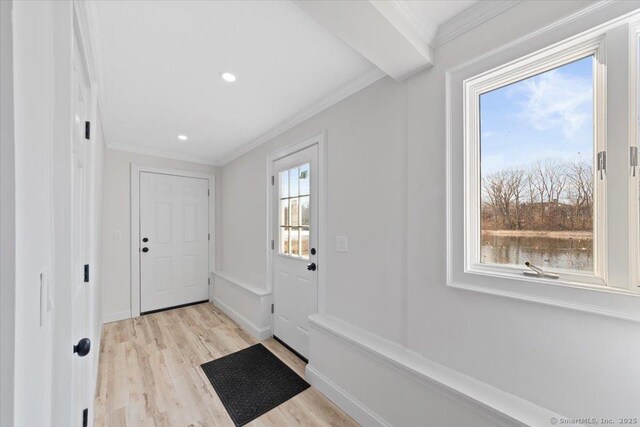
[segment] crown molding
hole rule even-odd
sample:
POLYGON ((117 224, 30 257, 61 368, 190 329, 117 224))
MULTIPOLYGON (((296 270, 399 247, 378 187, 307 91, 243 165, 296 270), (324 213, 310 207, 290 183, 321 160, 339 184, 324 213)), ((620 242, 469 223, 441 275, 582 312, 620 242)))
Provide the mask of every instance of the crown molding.
POLYGON ((146 147, 142 147, 125 144, 105 144, 108 149, 128 152, 138 154, 158 157, 175 160, 182 161, 211 166, 219 166, 221 165, 213 160, 202 157, 185 155, 146 147))
POLYGON ((465 10, 439 26, 435 42, 435 48, 439 47, 449 42, 489 20, 501 14, 520 3, 523 0, 509 0, 505 1, 499 0, 486 0, 477 2, 476 4, 465 10))
POLYGON ((360 77, 354 79, 318 101, 310 105, 291 117, 283 121, 263 134, 234 151, 217 164, 223 166, 279 135, 290 129, 311 117, 332 106, 346 98, 386 76, 386 73, 377 68, 375 68, 360 77))

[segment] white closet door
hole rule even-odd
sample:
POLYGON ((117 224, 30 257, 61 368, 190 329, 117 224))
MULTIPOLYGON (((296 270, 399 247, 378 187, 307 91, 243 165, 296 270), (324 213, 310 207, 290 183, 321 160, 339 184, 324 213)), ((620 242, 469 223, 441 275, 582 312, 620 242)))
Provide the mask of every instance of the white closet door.
POLYGON ((142 172, 140 178, 140 253, 141 313, 200 301, 208 300, 208 180, 172 175, 142 172))

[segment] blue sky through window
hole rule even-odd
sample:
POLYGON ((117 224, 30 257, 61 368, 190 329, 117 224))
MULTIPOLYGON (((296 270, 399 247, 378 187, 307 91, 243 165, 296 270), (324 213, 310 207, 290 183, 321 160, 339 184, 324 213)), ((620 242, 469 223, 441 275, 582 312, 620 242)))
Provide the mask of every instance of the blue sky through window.
POLYGON ((594 124, 593 101, 593 57, 589 56, 574 62, 481 95, 480 100, 481 146, 481 173, 485 176, 503 169, 525 167, 539 160, 556 159, 567 162, 584 161, 591 163, 593 156, 594 124))

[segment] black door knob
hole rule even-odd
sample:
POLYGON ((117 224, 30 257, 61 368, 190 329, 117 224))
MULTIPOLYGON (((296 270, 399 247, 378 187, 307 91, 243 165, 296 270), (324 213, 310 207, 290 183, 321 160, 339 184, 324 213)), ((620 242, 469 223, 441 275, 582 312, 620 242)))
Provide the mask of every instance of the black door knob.
POLYGON ((148 243, 149 239, 145 237, 145 238, 142 239, 142 241, 146 243, 147 241, 148 243))
POLYGON ((310 255, 314 255, 316 254, 316 250, 315 248, 311 248, 310 253, 312 254, 310 255))
POLYGON ((316 267, 317 268, 315 263, 311 263, 307 265, 307 270, 312 271, 316 271, 316 267))
POLYGON ((143 247, 142 249, 142 253, 143 252, 145 253, 149 251, 149 248, 147 247, 143 247))
POLYGON ((78 356, 83 357, 89 354, 91 347, 91 343, 90 339, 86 338, 81 338, 83 339, 79 340, 78 344, 73 346, 73 352, 78 354, 78 356))

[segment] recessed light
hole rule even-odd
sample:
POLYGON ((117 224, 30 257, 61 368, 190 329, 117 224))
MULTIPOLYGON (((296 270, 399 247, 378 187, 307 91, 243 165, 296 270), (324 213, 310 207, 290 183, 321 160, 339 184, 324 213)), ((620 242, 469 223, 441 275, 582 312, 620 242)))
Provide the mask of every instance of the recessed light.
POLYGON ((183 135, 178 135, 178 139, 182 141, 186 141, 188 139, 187 136, 183 135))
POLYGON ((236 81, 236 76, 233 74, 229 72, 222 72, 221 75, 222 79, 226 81, 227 82, 232 82, 236 81))

